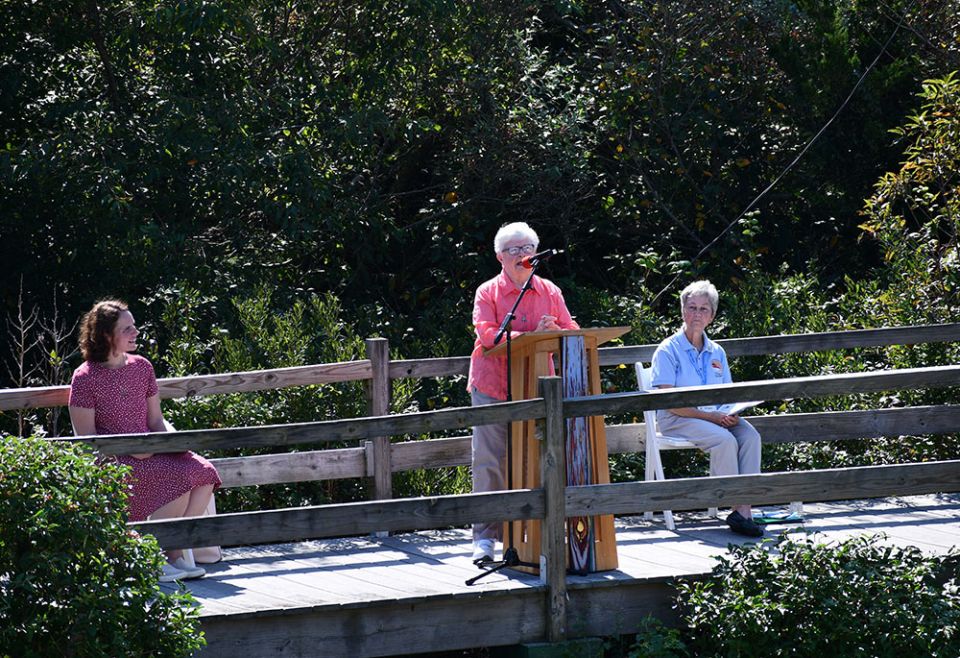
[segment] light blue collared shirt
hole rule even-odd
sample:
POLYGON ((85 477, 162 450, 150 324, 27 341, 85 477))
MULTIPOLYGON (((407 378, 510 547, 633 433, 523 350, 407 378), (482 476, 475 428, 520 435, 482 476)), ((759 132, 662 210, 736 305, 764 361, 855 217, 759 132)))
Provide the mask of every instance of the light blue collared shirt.
MULTIPOLYGON (((652 387, 663 385, 682 387, 732 383, 732 379, 725 352, 721 346, 709 339, 705 333, 703 349, 699 353, 681 330, 660 343, 652 358, 652 387)), ((704 409, 713 410, 712 406, 704 409)))

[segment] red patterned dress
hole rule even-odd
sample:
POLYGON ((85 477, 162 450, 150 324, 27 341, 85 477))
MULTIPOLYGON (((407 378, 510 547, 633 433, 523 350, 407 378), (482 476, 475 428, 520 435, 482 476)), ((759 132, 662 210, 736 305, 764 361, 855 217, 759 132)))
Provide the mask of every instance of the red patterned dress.
MULTIPOLYGON (((95 409, 96 434, 150 433, 147 421, 147 399, 157 394, 158 390, 153 365, 146 359, 137 355, 128 355, 126 365, 113 369, 96 362, 86 361, 73 373, 69 399, 69 406, 95 409)), ((221 480, 214 466, 204 458, 190 451, 174 453, 158 453, 142 460, 129 455, 117 456, 119 462, 131 467, 129 506, 130 521, 142 521, 158 509, 197 487, 212 484, 215 489, 220 486, 221 480)))

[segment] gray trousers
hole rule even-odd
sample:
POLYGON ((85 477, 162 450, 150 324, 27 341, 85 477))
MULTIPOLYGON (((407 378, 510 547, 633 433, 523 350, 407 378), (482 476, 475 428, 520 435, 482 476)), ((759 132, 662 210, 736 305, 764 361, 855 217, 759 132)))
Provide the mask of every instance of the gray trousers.
POLYGON ((761 437, 754 427, 742 418, 738 424, 730 428, 725 428, 705 420, 684 417, 668 412, 658 414, 658 428, 663 435, 687 439, 699 448, 709 453, 711 458, 710 476, 753 474, 760 473, 761 437))
MULTIPOLYGON (((472 476, 473 492, 478 493, 504 490, 506 486, 505 473, 507 430, 507 424, 474 426, 472 438, 472 476)), ((503 522, 495 523, 478 523, 473 525, 473 541, 481 539, 501 539, 503 522)), ((473 406, 498 403, 503 401, 475 390, 470 393, 473 406)))

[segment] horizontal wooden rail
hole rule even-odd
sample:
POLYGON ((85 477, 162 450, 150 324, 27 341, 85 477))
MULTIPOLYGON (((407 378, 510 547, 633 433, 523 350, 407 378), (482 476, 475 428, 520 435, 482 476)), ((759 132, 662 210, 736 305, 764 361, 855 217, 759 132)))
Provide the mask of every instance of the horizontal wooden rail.
MULTIPOLYGON (((353 361, 234 373, 203 375, 158 379, 160 399, 183 398, 204 395, 260 391, 295 386, 326 384, 370 379, 372 375, 370 360, 353 361)), ((64 406, 68 404, 69 386, 43 387, 0 390, 0 411, 22 409, 64 406)))
POLYGON ((516 419, 543 418, 544 406, 542 399, 535 399, 473 407, 457 407, 435 411, 345 420, 209 430, 192 430, 169 433, 106 435, 54 438, 50 441, 87 443, 105 454, 128 454, 134 452, 176 452, 186 450, 206 451, 220 449, 288 446, 292 445, 365 439, 374 437, 435 432, 487 424, 505 423, 516 419))
POLYGON ((162 379, 158 381, 161 398, 175 398, 224 393, 250 392, 296 386, 337 383, 370 379, 372 375, 371 361, 365 360, 301 366, 250 372, 204 375, 162 379))
MULTIPOLYGON (((269 484, 368 477, 372 475, 366 447, 280 453, 256 456, 220 458, 211 459, 222 479, 224 488, 269 484)), ((469 465, 471 461, 471 436, 462 437, 398 442, 391 445, 391 472, 402 472, 417 469, 433 469, 469 465)))
POLYGON ((834 412, 824 412, 751 417, 750 421, 761 434, 764 444, 843 440, 882 437, 911 436, 960 432, 960 405, 944 405, 834 412))
POLYGON ((446 357, 444 358, 416 359, 391 361, 389 369, 390 379, 411 378, 444 377, 468 374, 470 357, 446 357))
MULTIPOLYGON (((720 340, 729 357, 885 346, 889 345, 960 341, 960 323, 743 338, 720 340)), ((236 373, 191 376, 159 380, 160 394, 163 399, 215 394, 258 391, 292 386, 322 384, 370 379, 372 371, 370 360, 355 361, 236 373)), ((391 361, 388 368, 390 379, 438 377, 465 375, 469 367, 469 356, 391 361)), ((0 390, 0 411, 65 406, 68 398, 69 386, 44 387, 0 390)), ((657 344, 599 348, 600 366, 628 364, 638 361, 649 362, 657 344)))
MULTIPOLYGON (((169 434, 135 434, 61 438, 50 440, 88 443, 105 454, 127 454, 133 452, 172 452, 190 449, 201 451, 235 448, 288 446, 297 444, 355 440, 381 436, 428 433, 517 420, 543 418, 544 408, 541 398, 476 407, 464 407, 381 417, 243 428, 186 431, 169 434)), ((752 399, 776 400, 789 398, 852 394, 912 388, 954 386, 960 383, 960 365, 747 382, 713 386, 666 389, 654 391, 592 396, 563 400, 564 417, 625 414, 654 409, 694 406, 752 399)))
MULTIPOLYGON (((960 432, 960 405, 944 405, 855 411, 827 412, 747 417, 761 434, 764 444, 861 439, 960 432)), ((281 453, 266 455, 212 459, 226 488, 257 485, 366 477, 372 475, 365 448, 350 448, 281 453)), ((391 466, 393 472, 463 466, 471 464, 471 436, 396 442, 391 445, 391 466)), ((607 449, 610 455, 644 451, 645 423, 606 425, 607 449)), ((673 450, 672 446, 664 445, 660 450, 673 450)))
POLYGON ((947 387, 960 385, 960 365, 890 370, 744 382, 713 386, 673 388, 640 393, 636 392, 589 396, 564 401, 564 414, 568 417, 620 414, 646 410, 696 406, 750 400, 779 400, 855 394, 933 387, 947 387))
MULTIPOLYGON (((960 341, 960 323, 841 331, 740 338, 718 340, 729 357, 827 351, 831 350, 919 344, 933 342, 951 342, 960 341)), ((390 363, 390 375, 393 379, 406 377, 413 378, 452 376, 468 374, 469 357, 444 358, 394 361, 390 363)), ((638 361, 649 363, 658 344, 631 345, 599 348, 599 363, 602 367, 634 363, 638 361)))
MULTIPOLYGON (((724 339, 718 340, 729 357, 752 356, 806 352, 817 352, 842 349, 879 347, 893 345, 910 345, 933 342, 951 342, 960 341, 960 323, 943 324, 800 334, 724 339)), ((600 348, 599 353, 601 366, 628 364, 640 361, 649 363, 656 348, 656 344, 600 348)))
POLYGON ((544 514, 543 492, 539 490, 516 490, 507 492, 454 495, 306 507, 278 510, 222 514, 210 517, 195 517, 186 519, 142 522, 131 525, 139 531, 154 534, 165 548, 184 547, 211 544, 226 546, 301 540, 418 528, 427 529, 514 518, 542 518, 544 514))
POLYGON ((780 504, 798 500, 816 502, 934 493, 952 493, 960 491, 960 460, 949 461, 830 469, 809 471, 768 473, 753 475, 695 478, 569 487, 566 491, 566 512, 568 516, 604 514, 632 514, 638 511, 685 510, 703 509, 712 506, 728 506, 745 502, 758 505, 780 504))
MULTIPOLYGON (((139 531, 154 534, 165 548, 218 544, 226 546, 290 541, 362 534, 383 530, 395 531, 460 526, 479 521, 500 521, 545 518, 544 491, 538 489, 318 506, 136 523, 130 525, 139 531)), ((960 492, 960 460, 950 461, 763 474, 567 487, 564 494, 566 516, 638 513, 644 511, 703 509, 707 507, 748 501, 757 505, 786 503, 795 500, 817 502, 886 496, 960 492)))
MULTIPOLYGON (((849 411, 804 413, 745 417, 760 433, 764 444, 851 440, 885 437, 912 436, 956 433, 960 432, 960 404, 849 411)), ((643 451, 644 447, 645 423, 632 423, 619 425, 607 425, 606 431, 609 454, 614 454, 643 451)), ((678 449, 664 443, 660 450, 678 449)))
POLYGON ((280 453, 239 457, 219 458, 211 460, 222 480, 222 486, 226 488, 270 484, 357 478, 371 476, 367 465, 366 449, 362 448, 347 448, 311 451, 280 453))

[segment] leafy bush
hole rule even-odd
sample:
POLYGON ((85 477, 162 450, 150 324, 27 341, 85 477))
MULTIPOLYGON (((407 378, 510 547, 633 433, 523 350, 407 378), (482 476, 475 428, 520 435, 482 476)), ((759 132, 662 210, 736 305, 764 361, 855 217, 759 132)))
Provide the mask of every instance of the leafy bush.
POLYGON ((730 556, 721 559, 707 581, 680 584, 681 604, 697 656, 820 656, 878 658, 908 656, 948 657, 960 655, 960 598, 953 568, 956 556, 926 557, 915 547, 898 548, 881 545, 879 538, 863 536, 835 545, 782 539, 773 552, 768 544, 732 548, 730 556))
POLYGON ((883 251, 886 264, 884 282, 888 287, 877 292, 876 307, 894 309, 904 316, 927 322, 949 322, 954 320, 960 307, 960 237, 960 185, 960 76, 955 72, 941 79, 925 81, 920 95, 921 109, 909 117, 904 126, 894 131, 906 145, 900 171, 886 173, 876 184, 874 194, 865 204, 862 214, 866 219, 860 226, 867 236, 875 239, 883 251))
POLYGON ((165 594, 158 588, 157 577, 164 559, 155 540, 126 530, 124 467, 107 464, 98 467, 92 456, 75 447, 33 438, 4 437, 0 450, 0 655, 46 658, 54 656, 101 657, 187 656, 205 644, 198 627, 197 614, 188 593, 165 594))
POLYGON ((627 658, 684 658, 691 655, 678 629, 666 627, 662 622, 653 617, 648 617, 642 622, 640 630, 635 637, 635 642, 627 654, 627 658))

